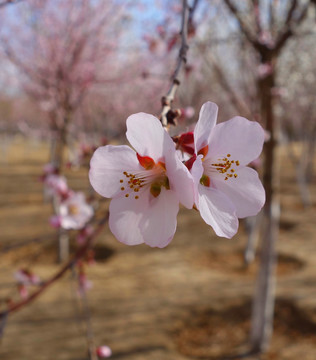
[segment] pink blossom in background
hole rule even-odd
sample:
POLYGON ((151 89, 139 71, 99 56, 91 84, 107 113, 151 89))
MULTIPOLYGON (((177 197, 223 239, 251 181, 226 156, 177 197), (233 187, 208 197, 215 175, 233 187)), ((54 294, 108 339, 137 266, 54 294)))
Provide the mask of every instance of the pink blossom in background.
POLYGON ((197 157, 191 169, 195 182, 196 191, 195 204, 205 222, 212 226, 217 235, 230 238, 238 231, 238 218, 242 218, 255 215, 260 211, 265 201, 265 192, 260 180, 256 171, 245 165, 258 158, 262 150, 265 133, 259 124, 238 116, 221 124, 216 125, 218 109, 216 104, 208 102, 202 106, 197 124, 194 131, 195 147, 197 157))
POLYGON ((185 117, 189 119, 193 117, 195 114, 195 110, 192 106, 188 106, 188 107, 181 109, 181 111, 185 117))
POLYGON ((77 230, 82 229, 86 224, 92 217, 94 213, 92 206, 87 203, 84 194, 80 192, 71 192, 66 200, 62 201, 59 207, 59 216, 60 226, 65 229, 68 230, 72 229, 77 230))
POLYGON ((39 285, 41 282, 40 277, 26 269, 20 269, 14 273, 14 276, 17 281, 21 284, 28 285, 39 285))
POLYGON ((259 78, 262 79, 266 77, 271 74, 272 74, 273 71, 273 67, 271 63, 266 63, 258 65, 257 69, 257 73, 259 78))
POLYGON ((101 358, 107 358, 111 356, 112 355, 112 351, 111 351, 110 347, 109 347, 105 345, 101 346, 99 346, 96 351, 97 355, 101 358))
POLYGON ((51 163, 48 163, 44 165, 43 169, 44 175, 57 174, 57 169, 55 165, 51 163))
POLYGON ((263 30, 259 35, 259 41, 260 43, 265 45, 271 49, 275 46, 275 41, 273 40, 271 32, 267 30, 263 30))
POLYGON ((93 233, 94 229, 92 226, 86 226, 78 232, 76 239, 78 245, 83 245, 89 237, 93 233))
POLYGON ((86 274, 84 273, 80 273, 79 276, 79 287, 78 291, 81 296, 93 287, 93 283, 88 279, 86 274))
POLYGON ((271 90, 271 94, 274 96, 283 98, 287 97, 289 93, 288 94, 288 89, 284 87, 272 87, 271 90))
POLYGON ((50 217, 49 221, 50 225, 54 228, 56 228, 56 229, 61 227, 61 217, 57 215, 54 215, 50 217))
POLYGON ((69 191, 66 178, 63 176, 54 174, 50 174, 45 178, 44 182, 46 186, 46 194, 48 197, 52 197, 56 195, 61 196, 67 196, 67 195, 69 191))
POLYGON ((128 146, 116 146, 108 145, 97 149, 91 159, 89 177, 93 188, 102 196, 111 198, 109 224, 111 230, 118 240, 128 245, 134 245, 144 243, 153 247, 165 247, 173 238, 177 223, 176 217, 179 210, 179 202, 188 208, 192 208, 194 200, 194 189, 193 178, 176 154, 175 146, 170 136, 164 129, 158 119, 151 115, 143 113, 131 115, 127 120, 127 138, 136 152, 128 146))
POLYGON ((29 294, 27 287, 23 284, 19 284, 18 286, 18 290, 20 297, 24 300, 28 298, 29 294))

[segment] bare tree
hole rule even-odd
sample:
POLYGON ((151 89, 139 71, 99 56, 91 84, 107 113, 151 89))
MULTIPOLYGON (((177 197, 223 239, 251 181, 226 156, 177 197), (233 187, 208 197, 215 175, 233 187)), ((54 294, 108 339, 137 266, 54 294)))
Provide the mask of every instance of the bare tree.
POLYGON ((278 234, 280 210, 279 197, 279 165, 276 151, 279 141, 279 124, 275 116, 273 92, 276 82, 276 66, 281 53, 290 38, 294 36, 298 27, 307 17, 310 3, 295 0, 287 1, 284 7, 284 3, 269 1, 268 14, 263 15, 264 1, 249 1, 247 5, 252 17, 247 20, 239 4, 231 0, 224 0, 231 13, 237 20, 240 30, 259 58, 259 66, 267 68, 264 76, 259 77, 257 84, 260 107, 260 114, 261 120, 269 134, 269 139, 266 143, 264 149, 265 159, 263 177, 263 182, 266 192, 266 203, 264 209, 264 229, 260 260, 261 265, 258 276, 256 292, 253 305, 251 335, 251 350, 256 353, 265 350, 268 346, 273 324, 275 280, 274 273, 276 258, 276 252, 275 248, 278 234))

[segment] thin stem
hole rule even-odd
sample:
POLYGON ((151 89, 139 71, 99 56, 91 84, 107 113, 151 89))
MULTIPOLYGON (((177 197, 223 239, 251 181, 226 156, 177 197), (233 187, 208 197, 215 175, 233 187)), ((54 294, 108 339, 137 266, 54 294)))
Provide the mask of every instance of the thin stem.
POLYGON ((86 325, 86 336, 90 360, 98 360, 96 353, 96 348, 94 339, 94 335, 92 326, 90 310, 89 304, 86 292, 84 289, 82 292, 82 298, 84 317, 86 325))
POLYGON ((180 82, 178 78, 183 65, 187 63, 187 52, 189 48, 188 43, 188 28, 189 22, 192 22, 194 12, 197 6, 198 0, 195 0, 193 6, 189 8, 187 0, 183 0, 182 14, 181 25, 181 45, 179 51, 178 58, 175 69, 171 78, 171 85, 167 94, 167 95, 162 97, 162 104, 161 121, 163 126, 167 128, 168 124, 174 119, 168 120, 168 114, 171 110, 172 102, 174 101, 175 95, 180 84, 180 82))

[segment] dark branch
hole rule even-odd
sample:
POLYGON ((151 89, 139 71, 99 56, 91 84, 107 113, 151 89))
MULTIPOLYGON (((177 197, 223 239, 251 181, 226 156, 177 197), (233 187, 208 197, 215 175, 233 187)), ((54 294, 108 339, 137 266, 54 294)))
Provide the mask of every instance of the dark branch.
POLYGON ((6 0, 1 2, 0 3, 0 8, 4 7, 8 5, 12 5, 20 2, 24 0, 6 0))
POLYGON ((87 237, 85 244, 79 248, 73 257, 65 264, 61 268, 56 274, 46 281, 35 291, 27 298, 11 305, 9 307, 7 310, 0 312, 0 320, 5 318, 9 314, 18 310, 29 304, 42 294, 49 287, 58 280, 63 277, 63 275, 75 265, 86 253, 91 247, 96 236, 98 236, 101 231, 106 223, 107 223, 109 214, 107 213, 98 223, 98 224, 94 231, 91 235, 87 237))
POLYGON ((166 96, 162 97, 162 109, 160 118, 163 126, 166 127, 171 123, 173 123, 176 116, 176 112, 171 111, 171 105, 174 100, 177 89, 180 84, 178 77, 183 65, 185 65, 187 61, 187 52, 189 48, 187 40, 188 36, 188 28, 189 24, 193 25, 193 15, 196 8, 199 0, 195 0, 192 7, 190 9, 188 6, 187 0, 183 0, 183 4, 181 26, 181 46, 179 50, 178 60, 176 66, 175 70, 171 78, 171 86, 166 96))
POLYGON ((294 34, 295 28, 297 28, 303 21, 306 17, 308 12, 308 9, 311 3, 309 2, 306 3, 301 10, 301 11, 298 16, 294 18, 295 8, 297 11, 296 6, 296 0, 293 0, 292 6, 289 10, 286 21, 286 27, 276 42, 275 49, 276 53, 280 52, 286 43, 289 38, 294 34))
POLYGON ((250 43, 253 45, 257 43, 256 40, 250 32, 248 28, 240 14, 239 10, 237 8, 232 2, 231 0, 224 0, 224 1, 226 5, 234 16, 238 22, 241 30, 242 32, 250 43))

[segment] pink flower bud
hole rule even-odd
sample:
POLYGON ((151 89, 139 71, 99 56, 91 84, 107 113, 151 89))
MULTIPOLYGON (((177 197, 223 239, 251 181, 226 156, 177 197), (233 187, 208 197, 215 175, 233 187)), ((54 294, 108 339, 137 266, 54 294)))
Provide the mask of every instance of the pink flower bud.
POLYGON ((78 245, 83 245, 89 236, 93 234, 94 228, 92 226, 88 225, 79 231, 76 240, 78 245))
POLYGON ((51 226, 55 228, 59 228, 61 225, 61 220, 60 216, 57 216, 55 215, 51 217, 49 221, 51 226))
POLYGON ((28 291, 26 286, 21 284, 19 285, 18 286, 18 290, 20 295, 22 299, 24 299, 28 298, 28 291))
POLYGON ((273 65, 272 67, 271 63, 263 63, 265 64, 260 64, 257 69, 257 71, 259 78, 263 79, 264 78, 271 74, 272 74, 273 69, 273 65))
POLYGON ((111 351, 110 347, 109 347, 105 345, 101 346, 99 346, 96 351, 97 355, 101 358, 108 358, 112 355, 112 351, 111 351))

